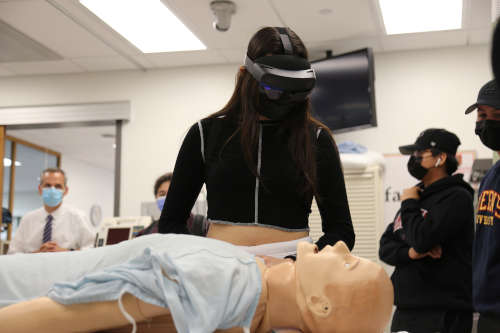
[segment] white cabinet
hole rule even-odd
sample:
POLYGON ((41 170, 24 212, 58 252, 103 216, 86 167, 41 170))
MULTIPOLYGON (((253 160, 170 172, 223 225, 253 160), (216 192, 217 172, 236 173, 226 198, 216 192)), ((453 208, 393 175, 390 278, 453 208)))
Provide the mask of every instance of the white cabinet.
MULTIPOLYGON (((383 221, 383 189, 382 174, 383 168, 380 163, 368 165, 364 168, 350 168, 344 163, 344 174, 349 205, 356 238, 353 254, 378 262, 378 257, 379 239, 384 230, 383 221)), ((315 242, 322 235, 321 220, 319 212, 315 201, 313 200, 312 211, 309 217, 310 235, 315 242)))

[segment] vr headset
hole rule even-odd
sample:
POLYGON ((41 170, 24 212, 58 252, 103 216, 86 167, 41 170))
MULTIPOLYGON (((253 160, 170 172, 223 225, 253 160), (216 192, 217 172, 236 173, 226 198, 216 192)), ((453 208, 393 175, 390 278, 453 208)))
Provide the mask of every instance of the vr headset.
POLYGON ((315 84, 316 78, 314 70, 306 59, 293 55, 293 47, 286 28, 277 27, 285 53, 284 55, 273 55, 265 56, 252 60, 247 54, 245 60, 245 65, 246 69, 259 83, 261 91, 271 100, 277 100, 285 96, 290 99, 296 101, 304 100, 309 95, 315 84))

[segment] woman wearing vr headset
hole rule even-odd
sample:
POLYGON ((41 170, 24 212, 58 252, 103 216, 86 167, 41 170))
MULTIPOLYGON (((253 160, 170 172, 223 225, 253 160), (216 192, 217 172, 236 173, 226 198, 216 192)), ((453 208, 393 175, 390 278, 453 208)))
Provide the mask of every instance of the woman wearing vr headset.
POLYGON ((267 27, 258 31, 249 42, 245 64, 237 73, 236 86, 232 96, 224 108, 193 125, 186 136, 178 155, 169 192, 160 218, 159 231, 163 233, 187 233, 185 222, 203 184, 206 184, 210 228, 207 236, 243 246, 252 253, 280 258, 295 254, 296 243, 300 240, 310 240, 308 221, 313 195, 321 213, 323 234, 316 244, 320 249, 342 239, 352 250, 355 238, 347 199, 344 178, 338 151, 329 129, 311 116, 309 96, 315 81, 314 71, 307 60, 307 50, 298 36, 288 28, 267 27))

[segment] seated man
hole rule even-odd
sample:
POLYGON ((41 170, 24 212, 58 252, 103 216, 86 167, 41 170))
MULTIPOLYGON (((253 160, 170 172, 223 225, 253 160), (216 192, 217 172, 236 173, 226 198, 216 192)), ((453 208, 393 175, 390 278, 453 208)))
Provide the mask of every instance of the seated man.
POLYGON ((95 238, 95 232, 86 217, 82 212, 64 204, 63 203, 63 198, 68 192, 67 179, 63 170, 58 168, 48 168, 41 173, 38 191, 43 201, 43 207, 27 213, 23 217, 20 222, 19 226, 10 244, 8 254, 21 253, 44 252, 54 252, 74 250, 92 246, 95 238))
MULTIPOLYGON (((159 210, 162 211, 172 178, 172 174, 173 173, 169 172, 159 177, 156 181, 153 188, 156 202, 159 210)), ((200 236, 205 236, 208 230, 208 221, 204 215, 195 214, 191 213, 188 219, 187 224, 188 230, 190 234, 200 236)), ((159 221, 157 220, 151 223, 148 227, 138 233, 137 236, 142 236, 147 234, 158 233, 158 227, 159 221)))
MULTIPOLYGON (((56 265, 81 259, 83 255, 108 257, 105 252, 111 250, 113 256, 120 252, 135 252, 142 244, 144 253, 122 264, 109 266, 105 269, 93 270, 92 261, 82 262, 92 272, 75 281, 55 283, 49 291, 38 290, 38 295, 49 295, 0 309, 0 322, 12 332, 66 332, 70 330, 88 332, 122 326, 129 322, 144 321, 162 315, 171 315, 177 332, 210 332, 243 326, 246 332, 269 332, 274 328, 296 329, 305 332, 337 332, 344 333, 383 332, 391 314, 393 295, 391 282, 383 269, 377 264, 365 259, 352 256, 344 242, 339 242, 333 247, 327 246, 319 253, 315 245, 304 242, 298 244, 296 262, 289 261, 267 268, 260 260, 231 244, 213 239, 183 235, 148 235, 120 244, 79 253, 61 253, 56 256, 37 255, 45 265, 36 267, 25 266, 23 273, 27 276, 39 269, 48 274, 47 279, 54 281, 50 273, 56 265)), ((0 266, 13 275, 19 274, 9 263, 0 259, 0 266)))

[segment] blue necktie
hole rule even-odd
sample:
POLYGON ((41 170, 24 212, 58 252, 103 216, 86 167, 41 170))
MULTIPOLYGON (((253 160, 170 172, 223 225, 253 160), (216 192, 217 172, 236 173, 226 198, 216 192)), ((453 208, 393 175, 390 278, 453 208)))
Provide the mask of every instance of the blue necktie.
POLYGON ((53 217, 52 215, 48 215, 46 219, 46 222, 43 233, 43 237, 42 244, 47 242, 51 240, 52 232, 52 225, 53 217))

